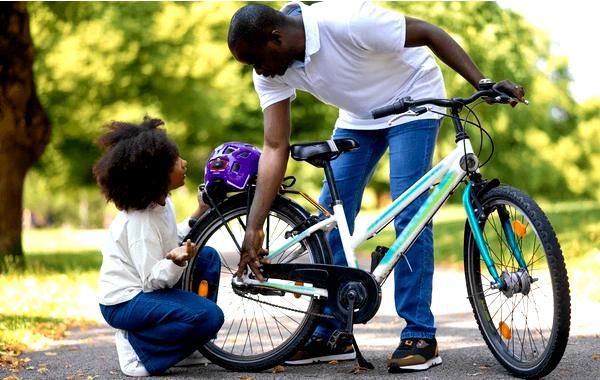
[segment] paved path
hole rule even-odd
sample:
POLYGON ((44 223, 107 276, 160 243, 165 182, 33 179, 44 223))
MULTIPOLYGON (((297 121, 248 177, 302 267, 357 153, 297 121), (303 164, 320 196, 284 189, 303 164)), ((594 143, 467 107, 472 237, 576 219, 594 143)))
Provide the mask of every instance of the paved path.
MULTIPOLYGON (((438 328, 438 338, 443 364, 426 372, 411 374, 389 375, 386 370, 385 360, 398 343, 398 332, 403 323, 394 313, 391 281, 384 285, 382 306, 375 318, 367 324, 356 326, 357 340, 365 355, 375 365, 376 369, 358 374, 352 374, 353 362, 334 365, 327 364, 298 367, 288 367, 281 373, 266 372, 255 374, 228 372, 215 365, 171 369, 164 376, 158 377, 164 379, 288 379, 323 378, 331 379, 400 377, 408 379, 471 379, 479 377, 498 379, 512 378, 496 361, 481 338, 467 300, 463 274, 452 270, 437 270, 434 279, 434 303, 433 308, 438 328)), ((0 369, 0 380, 12 375, 19 379, 128 379, 119 371, 112 329, 103 325, 83 331, 74 331, 67 339, 48 349, 22 355, 30 359, 25 368, 13 373, 0 369)), ((572 334, 565 354, 560 364, 547 379, 600 379, 600 324, 597 319, 600 314, 600 304, 573 299, 572 334)))

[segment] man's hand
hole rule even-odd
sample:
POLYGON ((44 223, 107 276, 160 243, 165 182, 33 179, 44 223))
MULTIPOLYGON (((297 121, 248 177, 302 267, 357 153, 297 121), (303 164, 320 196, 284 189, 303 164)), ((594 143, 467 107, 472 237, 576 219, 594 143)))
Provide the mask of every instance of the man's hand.
POLYGON ((238 265, 238 269, 234 276, 239 278, 242 276, 247 266, 249 266, 251 270, 259 281, 265 281, 259 269, 260 264, 270 263, 263 258, 269 253, 261 247, 264 239, 264 233, 262 229, 257 230, 247 229, 245 235, 243 243, 242 242, 240 261, 238 265))
POLYGON ((186 262, 192 259, 196 255, 197 251, 197 247, 195 243, 192 243, 189 238, 185 243, 185 244, 170 251, 165 257, 170 260, 177 265, 182 267, 185 266, 186 262))
POLYGON ((510 101, 511 106, 515 107, 519 102, 525 102, 525 97, 524 99, 525 91, 522 86, 516 84, 509 80, 502 80, 493 86, 494 89, 512 97, 519 101, 510 101))

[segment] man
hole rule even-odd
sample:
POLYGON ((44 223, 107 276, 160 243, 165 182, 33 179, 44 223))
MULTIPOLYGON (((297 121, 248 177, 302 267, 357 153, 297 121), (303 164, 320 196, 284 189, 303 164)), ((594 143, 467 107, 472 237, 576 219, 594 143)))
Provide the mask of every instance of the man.
MULTIPOLYGON (((263 235, 262 226, 285 173, 289 152, 291 123, 290 108, 296 89, 308 91, 322 101, 340 108, 332 138, 350 137, 358 141, 360 149, 340 156, 332 165, 351 231, 360 206, 364 189, 372 175, 377 162, 389 147, 390 153, 390 187, 393 198, 397 197, 429 169, 439 126, 439 115, 431 111, 414 118, 401 118, 392 128, 387 125, 388 118, 373 121, 370 111, 406 96, 414 98, 445 97, 442 74, 428 48, 476 88, 485 78, 463 49, 443 30, 426 22, 363 2, 323 2, 309 6, 299 3, 288 4, 280 12, 259 3, 243 7, 232 17, 228 38, 229 49, 239 62, 254 66, 254 83, 264 114, 264 146, 259 165, 257 188, 249 216, 237 276, 241 275, 247 265, 261 281, 259 269, 263 235)), ((424 370, 441 363, 435 338, 434 319, 430 309, 433 271, 433 242, 430 224, 395 268, 395 299, 397 312, 407 323, 400 336, 400 344, 388 362, 389 371, 424 370)), ((324 361, 351 359, 356 356, 350 347, 334 353, 325 344, 336 326, 320 325, 305 347, 288 363, 301 364, 324 361)), ((334 229, 328 236, 336 264, 346 264, 338 232, 334 229)), ((400 232, 423 202, 421 197, 395 220, 396 234, 400 232)), ((523 88, 505 80, 495 85, 497 89, 519 100, 523 100, 523 88)), ((330 207, 331 199, 328 188, 324 185, 320 199, 322 206, 330 207)))

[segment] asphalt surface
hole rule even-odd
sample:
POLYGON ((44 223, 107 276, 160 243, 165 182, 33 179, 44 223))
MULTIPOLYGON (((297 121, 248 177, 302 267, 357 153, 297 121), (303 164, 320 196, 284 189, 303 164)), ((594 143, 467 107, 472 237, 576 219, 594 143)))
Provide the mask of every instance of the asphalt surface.
MULTIPOLYGON (((512 378, 495 359, 487 348, 480 335, 467 300, 463 273, 449 270, 435 270, 433 308, 438 329, 437 338, 443 364, 424 372, 405 374, 387 374, 386 359, 396 346, 403 321, 394 314, 391 284, 384 284, 382 306, 375 318, 365 325, 358 325, 355 329, 357 341, 366 358, 375 365, 375 369, 354 374, 355 362, 344 362, 336 364, 323 364, 298 367, 285 367, 283 372, 244 373, 227 371, 215 365, 173 368, 158 378, 165 379, 294 379, 317 378, 337 379, 360 378, 451 379, 466 379, 481 378, 504 379, 512 378)), ((24 367, 15 372, 8 369, 0 369, 0 380, 14 375, 13 379, 129 379, 119 371, 114 341, 114 331, 105 324, 82 331, 78 330, 72 331, 67 338, 42 351, 24 353, 21 358, 27 360, 24 367)), ((600 304, 574 298, 572 304, 572 333, 563 359, 547 379, 600 379, 600 304)))

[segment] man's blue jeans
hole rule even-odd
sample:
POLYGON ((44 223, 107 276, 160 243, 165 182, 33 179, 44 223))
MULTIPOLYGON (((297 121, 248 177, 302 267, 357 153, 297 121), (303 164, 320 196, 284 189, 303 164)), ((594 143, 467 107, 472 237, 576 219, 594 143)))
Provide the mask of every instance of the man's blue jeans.
MULTIPOLYGON (((175 288, 166 288, 147 293, 141 292, 131 300, 115 305, 100 305, 102 315, 110 326, 128 331, 128 339, 146 369, 153 375, 160 374, 187 357, 216 335, 223 323, 224 317, 220 308, 210 299, 201 297, 194 293, 175 288)), ((219 254, 212 247, 205 247, 198 254, 194 273, 209 282, 209 289, 218 287, 218 278, 220 270, 219 254)))
MULTIPOLYGON (((336 129, 332 137, 336 139, 343 138, 354 138, 360 145, 359 150, 345 153, 332 162, 332 168, 349 226, 350 232, 354 232, 354 220, 360 209, 364 190, 371 178, 378 162, 388 147, 390 155, 390 190, 394 200, 430 169, 439 126, 439 119, 424 119, 406 123, 386 129, 369 131, 361 130, 336 129)), ((430 222, 407 253, 406 259, 401 259, 397 264, 394 272, 395 288, 395 304, 398 315, 406 321, 406 325, 401 334, 401 339, 412 338, 434 338, 436 330, 431 309, 433 266, 433 245, 432 226, 430 222)), ((423 194, 399 215, 394 220, 396 235, 400 233, 426 199, 427 194, 423 194)), ((334 265, 347 265, 337 227, 329 233, 328 239, 333 255, 334 265)), ((338 321, 332 324, 325 320, 317 328, 314 335, 328 338, 335 329, 344 326, 338 321)), ((331 210, 331 196, 328 186, 324 183, 319 203, 331 210)))

